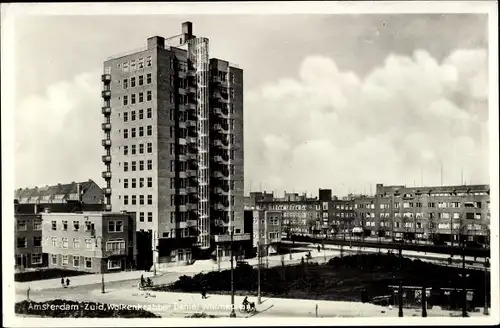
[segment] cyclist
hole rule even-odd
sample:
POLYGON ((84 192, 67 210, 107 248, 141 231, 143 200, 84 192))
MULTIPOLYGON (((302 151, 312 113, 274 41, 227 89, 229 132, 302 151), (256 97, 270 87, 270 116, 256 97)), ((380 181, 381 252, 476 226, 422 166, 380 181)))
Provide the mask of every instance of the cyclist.
POLYGON ((243 307, 244 305, 244 310, 247 311, 247 308, 249 304, 248 298, 246 295, 242 303, 243 307))

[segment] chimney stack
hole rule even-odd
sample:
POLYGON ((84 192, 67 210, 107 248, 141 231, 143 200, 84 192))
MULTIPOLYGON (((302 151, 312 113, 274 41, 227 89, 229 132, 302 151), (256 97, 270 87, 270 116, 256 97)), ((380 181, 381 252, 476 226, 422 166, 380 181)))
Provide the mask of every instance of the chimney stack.
POLYGON ((77 193, 78 201, 80 201, 81 203, 82 199, 81 191, 81 187, 80 183, 77 183, 77 193))

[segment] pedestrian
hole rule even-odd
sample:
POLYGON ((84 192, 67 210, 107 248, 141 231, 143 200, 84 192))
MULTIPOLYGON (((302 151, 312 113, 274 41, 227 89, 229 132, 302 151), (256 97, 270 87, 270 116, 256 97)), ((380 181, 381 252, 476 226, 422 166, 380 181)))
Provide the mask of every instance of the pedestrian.
POLYGON ((70 284, 70 280, 68 277, 66 280, 66 285, 68 288, 70 284))
POLYGON ((141 274, 140 281, 140 285, 141 287, 144 286, 145 282, 143 274, 141 274))
POLYGON ((201 291, 202 299, 207 299, 206 292, 206 288, 207 287, 203 286, 201 291))
POLYGON ((301 264, 304 264, 304 258, 302 255, 301 260, 301 264))
POLYGON ((63 276, 61 279, 61 284, 64 288, 65 287, 65 283, 64 278, 63 276))
POLYGON ((318 244, 317 249, 319 253, 321 250, 321 248, 318 244))
POLYGON ((318 304, 316 304, 315 309, 315 314, 317 318, 318 316, 318 304))

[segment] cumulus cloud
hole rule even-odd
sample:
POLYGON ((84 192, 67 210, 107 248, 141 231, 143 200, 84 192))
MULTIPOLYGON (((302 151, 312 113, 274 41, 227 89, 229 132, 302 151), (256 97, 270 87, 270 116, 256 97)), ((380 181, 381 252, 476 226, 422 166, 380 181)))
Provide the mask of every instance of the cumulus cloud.
POLYGON ((103 117, 101 113, 100 84, 100 70, 77 75, 72 81, 63 81, 47 87, 45 94, 34 95, 21 102, 15 112, 15 154, 15 187, 28 187, 38 185, 53 184, 92 179, 102 186, 102 179, 99 173, 105 169, 100 157, 103 153, 103 148, 99 147, 103 134, 101 127, 103 117))
POLYGON ((375 68, 364 77, 358 77, 352 72, 343 72, 331 58, 316 56, 307 57, 298 69, 297 77, 284 79, 247 92, 245 107, 245 183, 247 192, 251 184, 254 191, 260 184, 266 190, 306 191, 316 193, 317 188, 332 188, 337 194, 344 194, 348 191, 365 192, 376 183, 418 185, 422 179, 425 185, 440 185, 440 167, 443 166, 443 183, 448 184, 460 184, 462 168, 468 183, 489 183, 487 126, 488 108, 487 53, 485 49, 458 49, 439 62, 424 50, 415 51, 412 56, 389 55, 381 66, 375 68))

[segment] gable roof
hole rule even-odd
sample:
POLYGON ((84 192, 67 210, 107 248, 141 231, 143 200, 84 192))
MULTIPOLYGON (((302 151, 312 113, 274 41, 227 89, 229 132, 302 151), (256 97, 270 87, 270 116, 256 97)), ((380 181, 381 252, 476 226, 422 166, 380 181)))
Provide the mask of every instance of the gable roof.
POLYGON ((52 198, 56 195, 63 195, 67 197, 71 194, 77 194, 77 185, 80 184, 81 192, 84 194, 91 186, 96 184, 93 180, 89 179, 88 181, 80 182, 74 182, 66 184, 61 184, 49 186, 29 188, 20 188, 15 191, 15 199, 27 199, 34 198, 29 201, 31 202, 35 199, 39 199, 44 196, 48 196, 48 198, 52 198))

